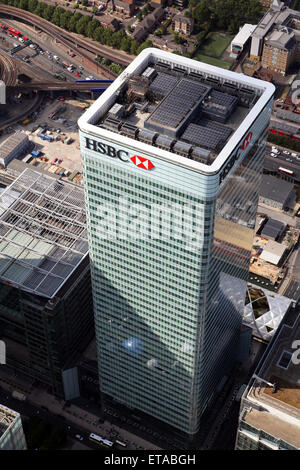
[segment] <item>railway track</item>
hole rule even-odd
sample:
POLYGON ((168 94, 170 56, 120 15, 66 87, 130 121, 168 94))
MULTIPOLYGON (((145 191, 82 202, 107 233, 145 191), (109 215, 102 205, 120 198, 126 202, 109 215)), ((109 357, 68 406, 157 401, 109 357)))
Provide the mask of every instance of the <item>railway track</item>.
POLYGON ((44 93, 38 93, 31 101, 30 106, 26 108, 23 112, 18 115, 6 120, 4 123, 0 124, 0 131, 1 131, 8 127, 21 121, 26 118, 38 108, 42 102, 44 97, 44 93))
POLYGON ((7 86, 12 86, 16 84, 17 82, 17 77, 18 73, 16 64, 14 60, 2 51, 0 49, 0 65, 1 79, 4 81, 7 86))
MULTIPOLYGON (((86 51, 95 54, 95 55, 101 53, 101 55, 106 57, 113 61, 116 61, 116 56, 100 50, 99 47, 93 46, 88 43, 83 39, 79 38, 74 39, 72 35, 42 18, 31 13, 17 8, 0 4, 0 14, 11 16, 21 21, 27 22, 45 32, 50 36, 61 43, 84 59, 98 69, 108 78, 115 78, 117 74, 90 57, 86 51)), ((119 57, 117 62, 123 65, 128 65, 131 60, 119 57)))
POLYGON ((89 81, 83 82, 75 82, 53 81, 45 81, 43 82, 34 82, 22 84, 18 84, 8 87, 8 90, 19 91, 29 90, 40 91, 60 91, 64 90, 87 91, 95 89, 106 89, 111 83, 97 83, 89 81))

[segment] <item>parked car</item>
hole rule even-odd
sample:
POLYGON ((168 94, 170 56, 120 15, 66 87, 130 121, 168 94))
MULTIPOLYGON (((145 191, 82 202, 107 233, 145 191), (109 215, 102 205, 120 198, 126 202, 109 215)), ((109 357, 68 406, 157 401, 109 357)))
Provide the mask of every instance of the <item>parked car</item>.
POLYGON ((283 150, 283 154, 288 155, 290 155, 290 152, 285 150, 284 152, 283 150))
POLYGON ((76 434, 75 436, 78 440, 82 441, 83 439, 83 438, 80 434, 76 434))

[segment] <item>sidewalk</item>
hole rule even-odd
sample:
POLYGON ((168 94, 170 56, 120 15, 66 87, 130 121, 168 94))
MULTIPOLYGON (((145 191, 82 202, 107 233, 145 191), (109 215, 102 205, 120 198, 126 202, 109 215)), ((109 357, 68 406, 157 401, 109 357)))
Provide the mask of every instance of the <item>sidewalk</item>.
POLYGON ((68 422, 72 422, 79 427, 84 428, 89 432, 100 434, 109 439, 113 439, 118 438, 129 442, 128 447, 130 449, 136 449, 140 447, 146 450, 160 450, 160 448, 149 442, 115 425, 110 424, 107 420, 103 423, 98 423, 98 417, 74 405, 71 406, 63 410, 64 400, 55 398, 55 397, 42 390, 34 389, 28 396, 28 401, 34 405, 47 407, 50 412, 56 415, 64 416, 68 422))

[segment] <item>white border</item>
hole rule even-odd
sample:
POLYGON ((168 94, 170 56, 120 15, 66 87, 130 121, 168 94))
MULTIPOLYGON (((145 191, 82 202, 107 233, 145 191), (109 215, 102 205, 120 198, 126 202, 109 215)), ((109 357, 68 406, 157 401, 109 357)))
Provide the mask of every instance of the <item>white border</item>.
POLYGON ((275 86, 270 83, 220 68, 155 48, 147 48, 140 53, 124 71, 77 121, 80 130, 88 134, 99 138, 103 138, 113 143, 120 144, 135 151, 138 150, 147 155, 157 157, 174 164, 182 166, 194 171, 209 175, 213 175, 218 173, 253 123, 275 92, 275 86), (238 82, 248 87, 252 87, 263 91, 262 95, 247 116, 234 133, 213 163, 209 166, 141 142, 96 126, 92 124, 99 120, 102 115, 106 113, 115 100, 115 96, 118 92, 119 88, 130 75, 141 73, 146 68, 152 57, 164 61, 172 62, 181 67, 186 69, 190 69, 211 75, 218 76, 224 80, 238 82))

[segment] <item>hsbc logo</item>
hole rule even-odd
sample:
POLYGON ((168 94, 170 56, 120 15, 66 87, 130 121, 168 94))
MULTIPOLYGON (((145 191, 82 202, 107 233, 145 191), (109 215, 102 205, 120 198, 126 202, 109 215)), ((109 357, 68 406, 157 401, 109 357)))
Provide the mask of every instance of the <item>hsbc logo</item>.
POLYGON ((136 155, 130 158, 130 159, 136 166, 145 170, 150 170, 154 168, 154 166, 152 162, 149 159, 136 155))
POLYGON ((247 148, 251 141, 253 136, 253 134, 254 133, 250 132, 249 133, 245 139, 242 146, 242 150, 245 150, 247 148))
POLYGON ((129 158, 129 153, 124 150, 117 150, 114 146, 105 144, 105 143, 91 139, 85 136, 85 148, 110 157, 113 158, 117 158, 123 162, 126 163, 130 161, 139 168, 146 170, 152 170, 155 166, 149 159, 142 157, 138 155, 134 155, 133 157, 129 158))

